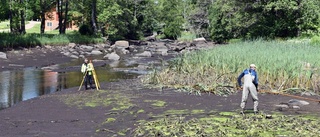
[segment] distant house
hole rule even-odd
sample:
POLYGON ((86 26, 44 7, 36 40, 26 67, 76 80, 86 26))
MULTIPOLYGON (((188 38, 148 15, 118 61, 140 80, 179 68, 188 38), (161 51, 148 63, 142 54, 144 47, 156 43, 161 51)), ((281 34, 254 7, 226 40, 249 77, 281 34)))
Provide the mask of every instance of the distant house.
MULTIPOLYGON (((59 16, 57 10, 56 6, 55 8, 54 6, 50 11, 45 14, 45 30, 48 31, 58 29, 59 23, 59 16)), ((74 22, 72 21, 70 22, 68 22, 66 26, 66 30, 78 30, 78 26, 74 24, 74 22)))

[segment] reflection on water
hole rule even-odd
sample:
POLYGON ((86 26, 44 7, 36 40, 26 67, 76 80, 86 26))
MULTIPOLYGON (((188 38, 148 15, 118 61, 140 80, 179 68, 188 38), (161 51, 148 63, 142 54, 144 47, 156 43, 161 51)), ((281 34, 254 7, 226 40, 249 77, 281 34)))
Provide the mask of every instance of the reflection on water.
MULTIPOLYGON (((79 72, 55 72, 47 70, 41 70, 33 68, 25 68, 27 69, 12 71, 4 71, 0 72, 0 110, 11 106, 18 102, 30 99, 41 95, 48 94, 59 91, 63 89, 80 86, 83 75, 79 72)), ((133 78, 137 76, 136 74, 132 74, 120 72, 111 72, 104 68, 96 68, 96 74, 97 72, 99 82, 111 81, 119 79, 126 79, 133 78)))

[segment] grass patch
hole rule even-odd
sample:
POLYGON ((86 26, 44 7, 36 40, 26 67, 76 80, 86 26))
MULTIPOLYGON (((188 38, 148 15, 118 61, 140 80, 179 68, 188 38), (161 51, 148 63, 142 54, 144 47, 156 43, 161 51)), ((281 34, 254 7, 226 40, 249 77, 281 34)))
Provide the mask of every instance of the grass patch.
MULTIPOLYGON (((40 32, 41 24, 35 24, 34 27, 30 28, 31 29, 26 29, 26 33, 33 34, 40 34, 40 32)), ((49 31, 45 31, 45 34, 57 34, 57 35, 59 34, 59 30, 57 29, 49 31)), ((66 34, 70 34, 78 32, 76 31, 70 30, 66 30, 66 34)))
POLYGON ((207 49, 183 54, 177 58, 169 62, 169 67, 164 69, 161 71, 156 71, 145 78, 144 82, 183 89, 194 92, 210 92, 219 95, 228 95, 236 92, 237 82, 237 78, 242 71, 247 68, 253 63, 258 66, 259 86, 263 89, 287 92, 319 91, 317 83, 320 79, 319 71, 320 63, 318 60, 320 57, 319 51, 320 47, 312 46, 309 41, 304 40, 272 41, 266 41, 259 40, 255 41, 237 42, 211 49, 207 49))
POLYGON ((117 119, 113 118, 107 118, 105 122, 107 123, 111 123, 115 121, 117 119))
POLYGON ((9 22, 10 21, 3 21, 1 22, 0 23, 0 30, 3 29, 10 29, 9 22))
POLYGON ((177 39, 180 41, 186 41, 190 42, 194 40, 196 38, 196 34, 193 33, 188 31, 184 31, 180 34, 182 35, 177 39))
POLYGON ((238 136, 242 137, 253 136, 289 136, 293 135, 298 136, 317 136, 320 131, 316 126, 320 124, 319 119, 315 118, 305 118, 302 116, 291 116, 277 115, 273 116, 273 119, 266 119, 264 115, 250 115, 245 117, 235 114, 232 117, 223 115, 225 114, 229 114, 229 112, 222 113, 222 115, 211 115, 207 117, 199 118, 195 118, 188 120, 182 117, 168 117, 147 122, 142 120, 140 124, 134 131, 134 136, 238 136))
POLYGON ((142 109, 141 109, 137 111, 137 114, 146 112, 142 109))
POLYGON ((150 105, 157 107, 165 107, 166 106, 166 102, 165 101, 157 100, 146 100, 143 102, 152 102, 152 104, 150 105))
POLYGON ((97 107, 99 106, 110 107, 112 111, 119 111, 128 109, 128 108, 133 106, 134 105, 130 102, 130 98, 125 96, 120 93, 116 92, 112 92, 103 90, 99 90, 94 92, 77 94, 73 94, 66 96, 60 100, 64 101, 67 105, 74 106, 75 106, 81 109, 81 108, 86 107, 97 107))

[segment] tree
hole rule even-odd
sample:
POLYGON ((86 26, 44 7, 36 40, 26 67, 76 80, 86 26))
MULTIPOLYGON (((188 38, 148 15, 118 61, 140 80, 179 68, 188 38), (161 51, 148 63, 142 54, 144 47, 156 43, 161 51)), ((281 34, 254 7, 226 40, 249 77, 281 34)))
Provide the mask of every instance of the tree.
POLYGON ((302 32, 316 31, 319 26, 320 5, 320 1, 316 0, 310 0, 306 1, 298 0, 283 0, 261 1, 235 0, 217 0, 213 5, 211 9, 210 18, 211 32, 211 36, 215 41, 222 42, 232 38, 242 38, 247 39, 263 37, 263 38, 288 37, 293 37, 300 36, 302 32))
POLYGON ((10 12, 9 8, 9 4, 8 0, 1 0, 0 3, 0 20, 4 20, 9 19, 10 14, 9 10, 10 12))
POLYGON ((156 27, 155 22, 156 24, 155 14, 157 10, 155 10, 155 1, 153 0, 100 0, 98 2, 98 6, 97 10, 99 14, 98 15, 98 21, 101 27, 102 32, 105 32, 105 35, 108 35, 108 37, 111 41, 122 39, 139 39, 146 33, 150 34, 156 27))
POLYGON ((95 35, 96 33, 97 35, 98 30, 97 15, 97 0, 92 0, 91 5, 91 23, 92 29, 95 35))
POLYGON ((163 32, 166 38, 173 39, 177 39, 180 35, 181 37, 182 24, 184 24, 183 14, 182 13, 181 9, 183 9, 181 3, 182 5, 182 0, 174 0, 166 1, 168 0, 163 0, 159 3, 161 7, 160 23, 161 21, 164 25, 163 32))
POLYGON ((16 34, 25 34, 25 15, 24 17, 25 9, 25 2, 22 0, 9 0, 9 12, 10 28, 10 32, 16 34))
POLYGON ((41 20, 40 31, 41 34, 44 34, 45 30, 45 24, 46 16, 45 14, 49 11, 50 11, 52 7, 55 7, 56 1, 54 0, 41 0, 39 1, 40 9, 40 16, 41 20))
POLYGON ((69 5, 69 1, 67 0, 58 0, 56 1, 57 5, 57 9, 59 10, 57 10, 59 18, 59 27, 58 25, 59 30, 59 34, 65 34, 66 30, 66 25, 68 21, 67 19, 68 15, 69 5))
POLYGON ((190 12, 188 18, 187 16, 188 21, 191 25, 192 30, 193 29, 197 36, 205 37, 209 37, 210 35, 209 28, 210 24, 209 19, 209 12, 211 5, 213 2, 213 0, 185 0, 186 3, 189 3, 189 8, 190 9, 186 10, 190 12))

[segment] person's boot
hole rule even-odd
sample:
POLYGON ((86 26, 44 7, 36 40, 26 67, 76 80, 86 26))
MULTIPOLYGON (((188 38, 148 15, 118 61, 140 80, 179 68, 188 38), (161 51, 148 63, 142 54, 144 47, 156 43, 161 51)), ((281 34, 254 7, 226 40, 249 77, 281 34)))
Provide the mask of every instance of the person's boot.
POLYGON ((256 115, 260 113, 258 111, 254 111, 255 116, 256 115))
POLYGON ((244 110, 245 109, 241 109, 240 113, 241 115, 245 115, 244 110))

